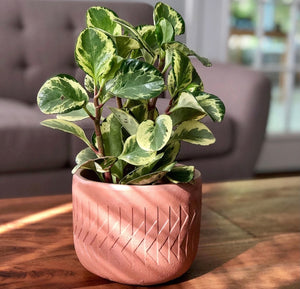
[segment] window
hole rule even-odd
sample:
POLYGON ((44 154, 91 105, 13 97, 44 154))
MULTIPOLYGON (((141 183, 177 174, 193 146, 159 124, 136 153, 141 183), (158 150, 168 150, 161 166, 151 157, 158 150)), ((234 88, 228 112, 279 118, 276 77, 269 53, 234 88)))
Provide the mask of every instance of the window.
POLYGON ((278 133, 300 133, 300 8, 300 0, 231 0, 230 4, 231 12, 231 24, 228 42, 228 59, 229 61, 250 66, 256 69, 263 71, 268 75, 272 82, 272 97, 268 125, 267 130, 269 134, 278 133))

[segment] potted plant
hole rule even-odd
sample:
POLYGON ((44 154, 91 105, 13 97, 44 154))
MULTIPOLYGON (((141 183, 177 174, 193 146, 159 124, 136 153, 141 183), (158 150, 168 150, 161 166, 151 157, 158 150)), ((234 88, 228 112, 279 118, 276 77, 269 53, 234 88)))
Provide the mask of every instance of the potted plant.
POLYGON ((90 271, 110 280, 131 284, 153 284, 165 282, 181 275, 189 268, 196 254, 199 237, 201 210, 201 178, 192 166, 177 165, 176 160, 182 140, 198 145, 208 145, 216 142, 213 134, 201 121, 206 115, 214 121, 222 121, 225 111, 224 104, 217 96, 204 92, 203 84, 189 57, 194 55, 204 66, 212 66, 207 59, 199 56, 182 43, 175 40, 175 36, 184 33, 185 25, 181 15, 168 5, 158 2, 153 10, 154 24, 135 27, 119 17, 112 11, 103 7, 91 7, 87 12, 87 28, 80 33, 75 48, 75 58, 78 65, 86 74, 83 87, 74 77, 63 74, 51 78, 45 82, 38 93, 37 103, 44 114, 56 114, 58 117, 44 120, 41 125, 73 134, 86 143, 87 147, 78 153, 73 171, 73 216, 75 249, 81 263, 90 271), (75 122, 89 117, 94 128, 94 135, 89 139, 82 128, 75 122), (160 93, 169 90, 171 98, 161 115, 158 110, 160 93), (103 116, 103 106, 108 106, 111 114, 103 116))

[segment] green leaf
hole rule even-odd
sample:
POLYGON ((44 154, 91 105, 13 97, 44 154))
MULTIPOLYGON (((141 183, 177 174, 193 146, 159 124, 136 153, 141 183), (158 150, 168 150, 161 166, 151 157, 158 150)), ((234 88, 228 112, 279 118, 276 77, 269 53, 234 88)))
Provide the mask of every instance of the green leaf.
POLYGON ((64 113, 79 109, 83 107, 89 101, 89 97, 84 89, 77 81, 77 80, 70 76, 61 74, 51 78, 45 82, 39 91, 37 97, 37 102, 40 109, 43 113, 47 114, 51 114, 64 113))
POLYGON ((134 185, 147 185, 155 183, 161 180, 166 174, 172 170, 175 165, 175 163, 171 163, 173 164, 167 164, 169 165, 163 167, 159 170, 153 172, 145 173, 141 172, 138 176, 139 167, 135 172, 134 170, 133 174, 130 179, 128 179, 124 178, 121 183, 124 183, 134 185), (135 174, 137 176, 134 178, 135 174))
POLYGON ((180 141, 171 141, 173 142, 169 142, 165 147, 163 151, 163 157, 157 162, 156 167, 155 165, 156 170, 160 170, 167 165, 174 163, 178 154, 180 150, 180 141))
POLYGON ((167 177, 171 182, 176 183, 187 183, 192 181, 194 177, 194 167, 192 166, 175 166, 171 171, 167 173, 167 177))
POLYGON ((87 26, 90 27, 94 28, 98 28, 107 32, 112 35, 120 35, 122 34, 122 30, 121 26, 114 21, 115 18, 118 17, 115 12, 107 8, 101 7, 92 7, 88 9, 86 18, 87 26))
POLYGON ((121 153, 123 148, 123 143, 121 125, 117 118, 112 114, 107 117, 106 121, 103 122, 101 126, 101 130, 105 155, 114 156, 118 157, 121 153))
POLYGON ((138 144, 136 140, 136 136, 134 135, 126 139, 123 150, 119 158, 125 161, 130 164, 138 166, 143 165, 144 165, 150 162, 155 158, 156 154, 156 152, 151 152, 143 150, 138 144))
MULTIPOLYGON (((69 121, 77 121, 89 118, 89 116, 83 107, 82 109, 77 110, 62 114, 58 114, 56 117, 58 118, 56 119, 61 119, 69 121)), ((95 108, 93 103, 89 102, 90 103, 87 103, 86 107, 94 117, 95 115, 95 108)))
POLYGON ((196 120, 190 120, 184 122, 179 125, 175 131, 173 138, 175 140, 180 140, 188 142, 194 144, 203 145, 209 145, 215 142, 215 139, 211 131, 202 123, 196 120))
POLYGON ((65 120, 59 119, 48 119, 43 121, 40 123, 44 126, 59 130, 72 134, 76 136, 86 143, 89 147, 90 145, 90 143, 85 134, 82 128, 81 128, 77 125, 71 122, 65 120))
POLYGON ((111 68, 111 62, 116 51, 113 41, 105 34, 99 30, 92 28, 88 28, 81 32, 78 38, 75 49, 75 57, 76 61, 80 68, 93 78, 97 83, 101 77, 107 73, 108 73, 111 68))
POLYGON ((176 36, 177 35, 183 34, 185 31, 185 24, 183 19, 181 15, 175 10, 168 5, 161 2, 159 2, 155 5, 154 14, 154 23, 158 23, 161 18, 164 18, 168 20, 172 25, 174 28, 176 36))
POLYGON ((153 66, 147 63, 134 59, 128 59, 123 62, 119 71, 115 78, 108 82, 106 89, 115 96, 123 98, 132 99, 150 99, 159 95, 164 89, 164 80, 160 72, 153 66))
POLYGON ((141 148, 147 151, 157 151, 161 149, 166 145, 169 140, 171 136, 172 130, 172 121, 170 115, 161 115, 156 118, 155 122, 151 120, 147 120, 141 123, 138 128, 136 137, 138 143, 141 148))
POLYGON ((212 64, 209 59, 208 59, 204 57, 199 56, 197 53, 192 50, 190 50, 190 54, 188 55, 193 56, 195 56, 203 65, 207 67, 211 67, 212 65, 212 64))
POLYGON ((130 111, 137 121, 140 123, 147 119, 148 115, 148 105, 145 103, 141 103, 138 105, 134 106, 130 108, 130 111))
POLYGON ((122 184, 135 185, 149 185, 154 183, 162 179, 167 173, 168 172, 162 171, 157 171, 159 172, 154 172, 144 175, 140 176, 136 178, 126 182, 126 180, 123 181, 122 184))
POLYGON ((123 36, 118 36, 114 37, 117 49, 118 55, 124 58, 127 58, 129 54, 130 54, 132 50, 135 50, 140 48, 140 45, 138 41, 130 37, 122 35, 123 36))
POLYGON ((128 113, 120 109, 112 107, 110 107, 110 109, 113 113, 116 118, 119 122, 126 130, 130 135, 134 135, 138 132, 137 131, 139 124, 135 119, 135 118, 128 113))
POLYGON ((163 18, 159 20, 159 21, 156 25, 156 31, 157 39, 161 45, 165 43, 170 43, 168 42, 174 41, 175 37, 175 33, 172 25, 169 21, 163 18))
POLYGON ((182 108, 172 112, 170 115, 172 119, 173 125, 175 126, 185 121, 194 119, 195 120, 199 120, 206 116, 206 112, 204 115, 201 111, 190 108, 182 108))
POLYGON ((170 92, 172 96, 176 95, 177 93, 181 91, 185 88, 192 82, 194 74, 193 75, 194 69, 194 68, 189 58, 179 51, 175 50, 173 51, 172 60, 172 68, 169 73, 168 78, 168 84, 170 92))
POLYGON ((223 102, 216 96, 215 95, 203 92, 201 92, 195 97, 199 104, 203 109, 211 118, 214 121, 220 122, 223 120, 225 113, 225 107, 223 102))
MULTIPOLYGON (((117 157, 121 154, 123 147, 123 139, 121 125, 119 121, 117 119, 113 114, 110 114, 102 124, 101 128, 103 144, 104 148, 105 155, 108 155, 117 157)), ((120 180, 123 176, 123 170, 125 165, 123 161, 121 160, 117 160, 111 168, 111 172, 113 176, 116 176, 120 180)))
POLYGON ((132 181, 150 173, 157 162, 162 158, 163 154, 162 153, 157 155, 156 155, 151 162, 147 163, 146 165, 140 166, 126 175, 120 182, 122 184, 128 184, 132 181))
POLYGON ((180 42, 174 41, 173 42, 165 43, 163 46, 164 50, 177 50, 187 56, 195 56, 203 65, 207 67, 211 67, 212 65, 210 61, 207 58, 199 56, 197 53, 192 50, 191 50, 184 44, 180 42))
POLYGON ((114 21, 122 26, 133 35, 133 36, 147 52, 153 57, 154 57, 154 53, 147 43, 143 38, 138 32, 135 27, 128 22, 120 18, 115 18, 114 21))

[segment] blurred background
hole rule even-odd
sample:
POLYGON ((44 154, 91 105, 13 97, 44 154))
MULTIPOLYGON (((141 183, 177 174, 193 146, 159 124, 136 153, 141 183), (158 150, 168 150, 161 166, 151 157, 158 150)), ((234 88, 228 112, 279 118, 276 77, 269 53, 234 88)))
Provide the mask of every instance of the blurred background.
MULTIPOLYGON (((186 22, 186 33, 182 40, 184 41, 199 54, 205 56, 214 61, 222 61, 235 63, 247 66, 251 69, 263 71, 272 81, 272 97, 268 122, 266 139, 256 169, 256 173, 300 172, 300 0, 171 0, 163 1, 169 4, 182 14, 186 22)), ((158 1, 148 0, 140 0, 153 5, 158 1)))

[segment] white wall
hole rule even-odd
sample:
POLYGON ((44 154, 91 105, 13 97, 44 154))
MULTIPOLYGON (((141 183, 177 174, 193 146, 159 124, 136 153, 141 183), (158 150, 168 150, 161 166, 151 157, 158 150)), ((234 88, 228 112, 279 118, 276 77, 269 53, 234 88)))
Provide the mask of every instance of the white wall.
POLYGON ((229 23, 230 19, 229 14, 230 9, 229 8, 230 0, 185 0, 185 16, 187 27, 187 45, 198 53, 199 55, 204 56, 212 60, 226 61, 227 55, 227 41, 230 27, 229 23))
MULTIPOLYGON (((229 19, 229 0, 163 0, 163 2, 169 5, 179 12, 184 18, 186 25, 186 31, 185 35, 179 37, 179 41, 186 42, 189 47, 194 50, 200 55, 208 58, 211 60, 216 60, 225 61, 227 52, 227 40, 229 31, 229 27, 228 23, 229 19)), ((153 6, 159 1, 155 0, 138 0, 136 1, 147 3, 153 6)), ((108 0, 105 2, 118 2, 122 0, 108 0)))

